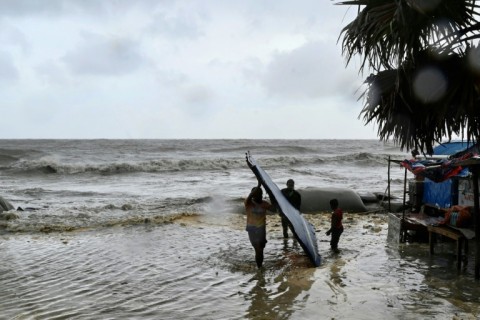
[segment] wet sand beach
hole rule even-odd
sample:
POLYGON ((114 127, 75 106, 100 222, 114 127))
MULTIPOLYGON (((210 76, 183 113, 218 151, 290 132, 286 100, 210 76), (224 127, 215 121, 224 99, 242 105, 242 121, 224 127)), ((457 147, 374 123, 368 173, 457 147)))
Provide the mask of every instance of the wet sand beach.
POLYGON ((260 270, 255 267, 254 254, 244 230, 244 214, 212 214, 180 215, 170 223, 121 226, 101 229, 56 233, 4 234, 0 236, 0 311, 0 319, 378 319, 476 319, 480 316, 479 287, 473 276, 474 252, 470 252, 470 264, 458 274, 456 270, 453 243, 439 243, 434 256, 429 256, 427 243, 394 245, 387 244, 387 216, 383 214, 344 214, 345 231, 340 240, 340 254, 329 251, 329 237, 324 235, 330 221, 327 213, 304 215, 316 228, 322 264, 319 268, 313 268, 297 242, 291 238, 285 240, 282 235, 280 220, 277 215, 268 216, 267 242, 264 267, 260 270))

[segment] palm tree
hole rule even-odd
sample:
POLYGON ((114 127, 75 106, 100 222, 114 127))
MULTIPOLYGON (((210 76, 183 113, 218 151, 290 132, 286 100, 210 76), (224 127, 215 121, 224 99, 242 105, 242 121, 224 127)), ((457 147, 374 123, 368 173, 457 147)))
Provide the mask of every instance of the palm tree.
MULTIPOLYGON (((417 148, 428 154, 433 153, 433 145, 447 136, 450 140, 453 134, 459 135, 468 142, 480 142, 480 47, 477 41, 480 37, 479 8, 475 0, 345 0, 336 4, 358 6, 358 16, 342 30, 343 39, 342 48, 348 64, 355 54, 363 57, 360 72, 367 66, 375 72, 366 78, 367 89, 364 93, 365 104, 361 114, 366 124, 376 121, 379 127, 378 134, 381 140, 386 140, 391 137, 403 148, 412 149, 417 148)), ((470 166, 474 183, 474 208, 476 243, 475 278, 480 280, 480 221, 479 186, 480 164, 470 166)))
POLYGON ((355 55, 362 57, 360 71, 370 68, 373 72, 365 81, 367 88, 362 96, 365 102, 359 117, 363 116, 365 124, 378 122, 378 135, 381 140, 393 139, 402 149, 419 149, 423 152, 432 154, 433 145, 446 137, 451 139, 453 135, 457 135, 468 141, 480 142, 480 49, 477 41, 480 36, 479 9, 475 0, 349 0, 336 3, 338 5, 358 6, 358 16, 342 30, 342 50, 348 64, 355 55))

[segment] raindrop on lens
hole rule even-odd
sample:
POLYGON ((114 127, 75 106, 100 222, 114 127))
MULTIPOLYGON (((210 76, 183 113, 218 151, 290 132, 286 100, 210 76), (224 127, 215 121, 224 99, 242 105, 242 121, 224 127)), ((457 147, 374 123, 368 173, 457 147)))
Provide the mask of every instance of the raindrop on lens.
POLYGON ((425 103, 433 103, 441 99, 445 95, 447 88, 447 80, 441 71, 435 68, 425 68, 416 75, 413 83, 414 87, 414 93, 418 99, 425 103))
POLYGON ((477 47, 472 49, 468 52, 467 61, 468 59, 468 64, 471 69, 474 73, 480 74, 480 48, 477 47))

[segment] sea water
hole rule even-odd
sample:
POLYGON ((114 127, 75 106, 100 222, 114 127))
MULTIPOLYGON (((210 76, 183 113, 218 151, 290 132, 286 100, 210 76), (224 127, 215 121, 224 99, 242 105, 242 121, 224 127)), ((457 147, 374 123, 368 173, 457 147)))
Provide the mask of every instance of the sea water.
MULTIPOLYGON (((120 223, 124 225, 133 224, 149 219, 159 219, 181 213, 200 213, 207 214, 212 211, 238 211, 243 209, 241 200, 257 181, 245 162, 245 153, 249 151, 282 189, 289 178, 294 178, 297 188, 320 187, 338 187, 347 188, 360 192, 385 192, 387 184, 387 156, 403 159, 406 155, 393 145, 371 140, 0 140, 0 177, 1 195, 16 207, 41 209, 21 213, 20 218, 8 225, 10 231, 37 231, 41 229, 58 230, 96 227, 120 223)), ((403 171, 397 168, 392 173, 392 192, 402 190, 403 171)))
MULTIPOLYGON (((295 239, 283 239, 278 215, 269 215, 264 267, 258 271, 245 229, 243 199, 257 182, 245 161, 245 153, 250 152, 281 189, 289 178, 295 179, 297 189, 313 187, 342 187, 361 193, 385 193, 388 179, 388 157, 403 161, 409 154, 393 144, 369 140, 0 140, 0 195, 25 211, 14 211, 14 217, 0 222, 0 318, 12 319, 297 319, 342 318, 367 319, 381 317, 385 319, 411 319, 422 318, 451 319, 455 316, 474 319, 479 313, 479 292, 470 267, 458 274, 448 245, 433 258, 428 255, 428 243, 392 247, 386 242, 387 222, 385 214, 345 214, 345 231, 340 241, 341 254, 337 255, 329 251, 328 238, 324 235, 329 223, 328 213, 306 214, 306 218, 314 225, 323 261, 321 268, 313 268, 295 239)), ((402 196, 404 170, 395 165, 390 171, 391 193, 402 196)))

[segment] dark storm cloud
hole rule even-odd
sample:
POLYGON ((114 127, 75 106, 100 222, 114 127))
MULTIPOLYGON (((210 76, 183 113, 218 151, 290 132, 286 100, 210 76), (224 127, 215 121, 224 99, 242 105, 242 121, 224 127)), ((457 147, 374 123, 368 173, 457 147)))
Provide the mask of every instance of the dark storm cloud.
POLYGON ((9 54, 4 52, 0 52, 0 81, 4 82, 8 82, 13 80, 17 80, 17 79, 19 75, 18 71, 13 61, 13 59, 9 54))
POLYGON ((20 48, 22 53, 30 53, 31 49, 31 45, 27 40, 25 34, 16 27, 10 23, 0 23, 0 44, 1 42, 4 49, 7 46, 20 48))
POLYGON ((214 95, 211 89, 206 86, 202 85, 189 85, 181 90, 181 94, 183 99, 183 109, 192 117, 206 116, 210 114, 213 101, 214 95))
POLYGON ((336 52, 335 43, 329 45, 318 41, 310 43, 289 52, 277 53, 269 64, 261 80, 262 84, 269 94, 283 97, 298 98, 317 98, 332 95, 353 93, 358 83, 358 79, 355 73, 344 71, 340 54, 336 52))
POLYGON ((204 18, 201 13, 181 10, 174 12, 167 12, 164 10, 154 15, 152 22, 148 29, 151 32, 159 34, 176 39, 195 39, 204 34, 202 27, 204 18))
POLYGON ((44 15, 73 14, 77 13, 100 14, 106 14, 116 10, 123 11, 136 8, 147 8, 152 13, 157 6, 175 3, 171 0, 117 0, 113 1, 99 0, 5 0, 0 2, 0 17, 5 16, 21 16, 44 15))
POLYGON ((15 0, 13 1, 0 1, 0 16, 13 16, 36 15, 46 14, 51 15, 73 11, 87 11, 98 12, 103 11, 104 7, 102 1, 90 0, 75 1, 71 0, 49 0, 45 1, 33 0, 15 0))
POLYGON ((0 0, 0 80, 4 100, 15 105, 6 116, 14 124, 21 122, 24 126, 11 125, 8 131, 9 137, 84 137, 93 135, 121 138, 134 133, 136 137, 255 138, 266 137, 245 130, 245 122, 261 129, 265 124, 265 119, 281 128, 288 124, 289 132, 277 131, 278 137, 298 138, 331 137, 330 124, 341 122, 348 128, 355 128, 353 136, 360 137, 357 115, 346 109, 359 104, 345 100, 358 82, 357 71, 345 71, 337 39, 344 22, 345 9, 333 6, 331 1, 317 0, 262 2, 250 0, 244 1, 104 0, 0 0), (114 130, 99 128, 97 133, 85 133, 83 124, 95 115, 97 123, 108 123, 113 113, 118 115, 114 130), (40 122, 48 123, 49 132, 30 129, 40 122))
POLYGON ((76 48, 65 55, 63 60, 71 71, 77 74, 94 75, 120 75, 130 73, 145 65, 146 61, 140 52, 139 48, 139 44, 131 39, 113 36, 106 36, 89 33, 83 33, 83 40, 76 48))

